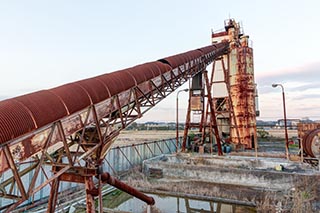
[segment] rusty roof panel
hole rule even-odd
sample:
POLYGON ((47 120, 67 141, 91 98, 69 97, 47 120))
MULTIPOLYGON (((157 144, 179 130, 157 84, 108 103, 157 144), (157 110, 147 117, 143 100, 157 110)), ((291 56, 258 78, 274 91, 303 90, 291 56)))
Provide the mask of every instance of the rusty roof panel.
POLYGON ((220 42, 222 43, 213 44, 202 48, 196 49, 199 50, 205 54, 207 54, 211 52, 217 51, 219 49, 223 48, 227 49, 228 47, 227 42, 220 42))
MULTIPOLYGON (((158 76, 167 71, 162 72, 164 71, 160 70, 162 69, 161 65, 165 65, 164 64, 160 62, 152 62, 154 63, 149 63, 150 68, 152 71, 154 75, 154 77, 153 78, 158 76)), ((166 65, 168 66, 169 65, 165 64, 166 65)))
POLYGON ((136 84, 140 84, 142 82, 146 81, 147 79, 144 72, 145 70, 146 72, 147 68, 142 66, 137 66, 135 67, 134 67, 130 69, 126 69, 125 72, 127 72, 129 76, 130 74, 135 80, 136 84))
POLYGON ((207 54, 213 51, 214 50, 215 50, 214 46, 212 45, 207 46, 202 48, 197 49, 205 54, 207 54))
POLYGON ((158 60, 158 61, 169 64, 173 69, 178 67, 178 66, 182 65, 187 62, 187 60, 183 54, 179 54, 171 56, 158 60))
POLYGON ((202 56, 203 55, 201 51, 197 50, 194 50, 187 52, 188 54, 191 58, 192 59, 196 59, 202 56))
POLYGON ((108 90, 104 83, 94 78, 89 78, 91 79, 87 79, 76 82, 75 83, 79 85, 84 89, 86 90, 86 91, 89 95, 91 99, 93 104, 100 102, 110 97, 109 91, 108 90))
POLYGON ((130 88, 136 85, 135 80, 130 74, 126 72, 121 72, 126 70, 120 70, 122 71, 117 71, 109 74, 101 75, 95 78, 103 82, 107 87, 109 91, 111 96, 113 96, 130 88))
POLYGON ((157 76, 158 74, 156 73, 160 72, 159 75, 167 72, 171 70, 172 69, 170 65, 166 63, 164 63, 160 61, 156 61, 152 64, 153 66, 152 70, 153 69, 155 72, 157 76))
POLYGON ((44 126, 45 125, 67 115, 67 111, 65 108, 63 103, 59 97, 47 90, 43 90, 41 91, 35 92, 30 94, 21 96, 14 99, 15 100, 21 103, 30 110, 38 127, 44 126))
POLYGON ((50 91, 59 97, 60 97, 68 111, 71 114, 87 107, 91 105, 91 102, 89 96, 85 90, 80 86, 74 83, 71 83, 58 87, 48 90, 50 91))
POLYGON ((36 126, 31 115, 28 111, 22 104, 18 102, 13 99, 8 99, 10 100, 5 100, 0 102, 0 144, 1 144, 12 139, 29 132, 35 129, 37 127, 36 126))
POLYGON ((125 70, 132 75, 135 79, 137 83, 138 84, 143 83, 141 82, 147 81, 151 79, 156 76, 156 71, 155 73, 152 69, 153 66, 152 63, 144 63, 146 64, 139 65, 134 67, 130 69, 125 70))

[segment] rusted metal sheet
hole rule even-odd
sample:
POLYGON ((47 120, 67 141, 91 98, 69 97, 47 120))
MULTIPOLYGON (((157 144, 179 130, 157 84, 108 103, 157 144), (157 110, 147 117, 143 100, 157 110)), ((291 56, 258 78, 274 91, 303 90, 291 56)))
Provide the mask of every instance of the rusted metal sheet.
POLYGON ((298 130, 298 137, 301 139, 303 139, 307 133, 308 133, 313 130, 318 129, 320 128, 320 123, 299 123, 297 124, 298 130))
POLYGON ((156 65, 156 67, 160 70, 160 74, 161 72, 162 74, 167 72, 171 70, 173 68, 166 63, 163 63, 159 61, 155 61, 154 65, 156 65))
POLYGON ((131 90, 126 90, 128 91, 125 91, 121 93, 118 95, 120 107, 124 106, 130 102, 130 100, 131 90))
POLYGON ((228 46, 226 46, 226 42, 222 42, 215 44, 211 45, 201 48, 197 49, 199 50, 205 54, 205 56, 207 59, 214 56, 217 52, 220 52, 221 55, 221 52, 226 51, 228 48, 228 46))
POLYGON ((201 57, 203 55, 201 51, 197 50, 191 50, 193 51, 189 51, 184 54, 188 57, 189 61, 194 60, 201 57))
POLYGON ((110 94, 107 88, 102 82, 95 78, 91 78, 91 79, 82 80, 74 83, 80 85, 88 94, 93 104, 100 102, 110 97, 110 94))
MULTIPOLYGON (((46 142, 50 131, 50 127, 47 128, 43 130, 36 133, 27 137, 23 137, 21 140, 13 141, 13 142, 9 144, 9 148, 11 156, 14 161, 15 162, 19 163, 24 161, 34 154, 42 150, 46 142)), ((9 165, 8 164, 6 160, 2 162, 1 160, 0 173, 0 174, 7 169, 9 165)), ((4 159, 4 151, 3 153, 1 149, 0 154, 0 159, 4 159)), ((56 135, 55 138, 59 138, 56 135)))
POLYGON ((24 105, 24 107, 28 109, 31 113, 33 118, 37 125, 39 127, 43 126, 59 119, 67 115, 67 111, 63 103, 59 97, 49 91, 45 90, 40 91, 36 92, 26 95, 24 95, 16 98, 14 99, 24 105))
POLYGON ((194 111, 199 111, 203 110, 203 103, 201 99, 203 98, 200 96, 192 96, 190 99, 191 110, 194 111))
POLYGON ((306 134, 304 138, 303 139, 303 147, 305 152, 312 157, 320 158, 320 127, 319 129, 315 129, 306 134))
POLYGON ((68 136, 72 135, 73 133, 77 131, 83 127, 83 123, 86 123, 82 120, 86 120, 81 118, 85 116, 79 116, 82 114, 86 112, 88 110, 84 110, 80 115, 78 114, 74 114, 63 119, 62 119, 61 123, 62 121, 63 130, 65 135, 68 136))
POLYGON ((70 114, 71 114, 87 107, 92 104, 91 103, 88 93, 80 86, 74 83, 69 83, 71 84, 68 84, 51 89, 49 91, 60 97, 69 113, 70 114))
POLYGON ((125 70, 117 71, 112 73, 103 75, 96 77, 98 79, 102 81, 107 87, 109 91, 111 96, 113 96, 119 93, 135 86, 136 84, 135 79, 125 71, 127 71, 127 69, 125 70))
POLYGON ((158 60, 161 62, 169 64, 173 69, 178 67, 184 64, 188 61, 184 54, 179 54, 171 56, 158 60))
POLYGON ((230 84, 230 95, 236 121, 236 125, 233 120, 230 134, 231 136, 231 141, 234 143, 238 143, 238 139, 240 136, 240 143, 246 147, 244 148, 253 148, 255 143, 256 137, 256 125, 255 102, 255 86, 253 72, 253 55, 252 48, 246 47, 239 47, 231 50, 230 57, 230 70, 229 68, 230 76, 229 80, 230 84))
POLYGON ((135 79, 136 85, 141 84, 139 83, 145 82, 153 78, 154 76, 154 74, 152 70, 151 69, 150 65, 147 63, 145 64, 140 65, 130 68, 131 69, 126 69, 125 72, 126 72, 130 75, 135 79))
POLYGON ((21 103, 13 99, 8 99, 10 100, 1 101, 0 104, 0 144, 4 143, 19 136, 29 132, 35 129, 36 128, 36 124, 32 115, 21 103))
MULTIPOLYGON (((144 95, 145 94, 146 94, 150 92, 151 90, 150 84, 148 80, 147 82, 140 83, 138 86, 138 87, 144 95)), ((141 96, 142 95, 138 96, 141 97, 141 96)))
POLYGON ((319 141, 320 135, 320 123, 298 123, 298 136, 302 142, 303 148, 306 154, 307 154, 312 157, 320 157, 320 139, 319 141))
POLYGON ((167 71, 171 70, 171 66, 170 68, 169 66, 165 64, 165 66, 161 66, 163 65, 163 63, 156 61, 157 62, 148 63, 153 73, 153 78, 159 76, 163 73, 167 72, 167 71), (167 70, 166 68, 168 67, 169 69, 167 70))
POLYGON ((221 31, 223 32, 212 33, 212 38, 220 37, 225 36, 229 35, 228 34, 228 32, 226 31, 221 31))
POLYGON ((110 98, 106 100, 95 105, 97 106, 95 107, 98 119, 99 120, 106 116, 107 115, 112 112, 112 109, 111 98, 110 98))

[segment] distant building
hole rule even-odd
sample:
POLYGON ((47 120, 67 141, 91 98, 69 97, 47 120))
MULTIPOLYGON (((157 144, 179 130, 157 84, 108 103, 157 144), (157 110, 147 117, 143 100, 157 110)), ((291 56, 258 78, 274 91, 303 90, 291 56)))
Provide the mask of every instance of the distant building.
POLYGON ((175 129, 176 124, 174 123, 158 122, 147 122, 146 121, 145 126, 147 129, 147 130, 156 129, 164 129, 162 130, 167 129, 175 129))
MULTIPOLYGON (((296 129, 299 122, 300 124, 301 120, 299 119, 287 119, 287 127, 289 128, 296 129)), ((276 125, 279 127, 284 127, 284 119, 280 119, 278 120, 276 125)))

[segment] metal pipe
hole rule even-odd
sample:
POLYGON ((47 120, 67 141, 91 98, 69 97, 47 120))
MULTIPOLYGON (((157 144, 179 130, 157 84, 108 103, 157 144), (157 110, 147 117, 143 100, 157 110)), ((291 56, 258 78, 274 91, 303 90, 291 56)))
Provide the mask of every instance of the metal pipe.
POLYGON ((149 205, 154 205, 155 203, 153 197, 148 196, 134 188, 113 177, 108 173, 106 172, 101 174, 101 180, 103 183, 107 183, 129 194, 145 202, 149 205))
POLYGON ((282 90, 283 107, 284 119, 285 136, 285 140, 286 144, 285 149, 286 147, 286 157, 289 161, 289 143, 288 139, 287 124, 286 110, 285 99, 285 95, 284 88, 282 84, 272 84, 272 87, 277 88, 275 87, 280 86, 282 90))
POLYGON ((183 89, 185 90, 180 90, 177 92, 176 101, 176 153, 178 153, 178 149, 179 143, 178 144, 179 136, 179 127, 178 112, 178 101, 179 103, 178 97, 180 92, 187 92, 190 90, 188 89, 183 89))

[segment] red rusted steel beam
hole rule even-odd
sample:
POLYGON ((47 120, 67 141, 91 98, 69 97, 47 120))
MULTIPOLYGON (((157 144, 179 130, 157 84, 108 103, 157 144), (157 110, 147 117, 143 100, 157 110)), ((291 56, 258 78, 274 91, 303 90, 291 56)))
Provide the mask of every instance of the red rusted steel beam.
POLYGON ((129 194, 145 202, 149 205, 154 205, 155 203, 154 199, 152 197, 148 196, 134 188, 111 176, 109 173, 105 172, 106 173, 101 174, 101 179, 103 183, 107 183, 129 194))

